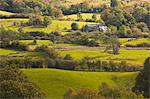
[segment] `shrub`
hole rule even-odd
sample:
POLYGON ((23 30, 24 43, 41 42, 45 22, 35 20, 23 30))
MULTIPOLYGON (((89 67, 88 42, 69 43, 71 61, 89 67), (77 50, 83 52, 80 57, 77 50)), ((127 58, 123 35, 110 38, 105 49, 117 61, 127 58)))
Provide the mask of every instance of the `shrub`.
POLYGON ((52 23, 52 22, 51 18, 50 18, 46 16, 45 16, 43 20, 43 26, 47 27, 48 25, 52 23))
POLYGON ((71 26, 72 30, 78 30, 79 28, 78 24, 76 23, 72 23, 71 26))

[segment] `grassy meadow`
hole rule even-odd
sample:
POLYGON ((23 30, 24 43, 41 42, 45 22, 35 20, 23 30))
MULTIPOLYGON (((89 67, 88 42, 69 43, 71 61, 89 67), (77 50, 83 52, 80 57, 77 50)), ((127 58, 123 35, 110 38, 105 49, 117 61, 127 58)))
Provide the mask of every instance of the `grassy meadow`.
MULTIPOLYGON (((71 29, 71 24, 74 23, 74 22, 79 24, 79 27, 80 29, 87 24, 94 24, 94 22, 83 22, 69 21, 65 21, 53 20, 52 23, 53 24, 51 24, 47 27, 39 27, 31 26, 23 27, 23 31, 26 32, 34 32, 36 31, 48 33, 58 30, 56 31, 60 31, 64 34, 66 34, 69 33, 65 30, 71 29)), ((30 19, 20 18, 15 18, 13 19, 0 19, 0 26, 4 26, 6 28, 12 30, 16 30, 16 32, 19 28, 19 26, 13 26, 13 22, 26 22, 30 19)))
POLYGON ((34 82, 38 85, 39 85, 41 89, 45 92, 48 99, 52 99, 50 98, 57 99, 62 99, 64 94, 70 87, 76 90, 78 90, 82 88, 84 88, 98 90, 98 88, 102 82, 105 82, 112 86, 119 86, 122 88, 128 88, 124 86, 128 86, 131 89, 135 81, 135 78, 137 74, 137 72, 121 72, 123 73, 117 72, 83 72, 71 71, 52 69, 23 69, 22 71, 28 76, 30 80, 34 82), (115 80, 112 78, 114 77, 118 78, 115 80))
POLYGON ((4 49, 0 48, 0 55, 7 55, 16 53, 18 52, 14 50, 4 49))
POLYGON ((124 45, 128 44, 133 45, 145 43, 149 43, 150 45, 150 39, 148 38, 138 38, 140 39, 135 39, 129 42, 125 42, 124 45))
POLYGON ((66 54, 70 54, 75 60, 79 60, 87 56, 96 60, 104 60, 120 62, 121 61, 125 61, 130 64, 132 65, 132 64, 136 66, 143 66, 143 64, 146 58, 149 57, 150 53, 150 50, 131 50, 121 49, 118 55, 115 55, 104 52, 104 50, 94 49, 88 48, 88 47, 85 49, 76 49, 77 48, 75 47, 79 45, 71 44, 51 44, 53 43, 47 40, 37 40, 37 45, 32 45, 33 40, 21 40, 20 42, 28 45, 28 49, 32 51, 31 52, 25 51, 18 51, 6 49, 0 49, 0 55, 8 55, 22 57, 28 56, 30 57, 43 58, 45 54, 46 53, 40 52, 32 52, 37 46, 46 45, 50 48, 64 48, 62 47, 68 48, 72 47, 75 48, 75 49, 63 50, 58 50, 58 52, 63 58, 66 54))
POLYGON ((67 55, 65 54, 70 54, 74 59, 78 59, 77 60, 87 56, 95 59, 106 60, 122 61, 125 61, 129 63, 130 64, 134 64, 142 66, 146 58, 149 57, 150 53, 150 50, 129 50, 121 49, 120 52, 120 54, 116 55, 111 54, 107 53, 102 50, 76 50, 62 51, 58 52, 63 56, 67 55))

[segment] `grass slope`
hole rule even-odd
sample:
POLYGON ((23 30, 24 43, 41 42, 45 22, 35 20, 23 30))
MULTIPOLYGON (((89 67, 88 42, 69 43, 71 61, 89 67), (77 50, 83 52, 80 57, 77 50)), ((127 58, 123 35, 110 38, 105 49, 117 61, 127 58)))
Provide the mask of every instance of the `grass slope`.
POLYGON ((122 61, 126 61, 131 64, 138 65, 142 66, 146 58, 150 56, 150 50, 125 50, 121 49, 120 52, 120 54, 116 55, 111 54, 107 53, 102 50, 82 50, 78 49, 80 50, 76 50, 62 51, 58 52, 63 56, 67 55, 65 54, 70 54, 73 58, 77 59, 77 60, 82 58, 86 56, 91 57, 96 59, 107 60, 122 61))
POLYGON ((0 10, 0 15, 7 16, 13 15, 14 13, 4 11, 0 10))
POLYGON ((68 71, 64 70, 48 69, 23 69, 23 71, 29 78, 32 81, 39 85, 41 89, 45 92, 48 99, 61 99, 66 91, 71 87, 75 89, 76 90, 78 90, 82 88, 88 88, 92 89, 97 90, 101 83, 104 82, 105 82, 113 86, 118 86, 125 87, 127 84, 131 89, 132 85, 133 87, 135 76, 136 78, 137 72, 126 72, 122 73, 112 72, 84 72, 68 71), (116 78, 117 76, 117 80, 113 80, 114 75, 116 78))
POLYGON ((150 39, 148 38, 138 38, 140 39, 136 39, 129 42, 124 43, 124 45, 128 44, 133 45, 145 43, 149 43, 150 45, 150 39))
POLYGON ((18 52, 14 50, 4 49, 0 48, 0 55, 5 55, 17 53, 18 52))

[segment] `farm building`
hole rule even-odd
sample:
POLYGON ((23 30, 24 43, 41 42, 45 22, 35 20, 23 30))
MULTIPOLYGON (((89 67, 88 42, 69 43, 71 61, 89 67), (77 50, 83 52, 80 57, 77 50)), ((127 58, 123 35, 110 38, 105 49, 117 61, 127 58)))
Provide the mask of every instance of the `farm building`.
POLYGON ((85 26, 83 30, 86 32, 100 31, 105 32, 108 30, 108 27, 100 24, 89 24, 85 26))

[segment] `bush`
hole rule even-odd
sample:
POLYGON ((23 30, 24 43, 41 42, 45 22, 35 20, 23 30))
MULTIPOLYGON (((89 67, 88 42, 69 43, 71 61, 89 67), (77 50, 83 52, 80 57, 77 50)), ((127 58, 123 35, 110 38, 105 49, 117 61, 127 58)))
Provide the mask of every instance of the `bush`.
POLYGON ((71 26, 72 30, 78 30, 79 28, 78 24, 76 23, 72 23, 71 26))
POLYGON ((39 52, 43 52, 46 51, 48 47, 44 45, 36 47, 37 48, 33 51, 39 52))
POLYGON ((42 16, 38 15, 33 15, 35 16, 30 17, 29 21, 29 25, 39 26, 42 25, 43 21, 43 20, 42 16))
POLYGON ((73 59, 70 54, 66 54, 66 57, 65 55, 64 60, 73 60, 73 59))
POLYGON ((43 26, 47 27, 48 25, 52 23, 52 22, 51 18, 50 18, 46 16, 45 16, 43 20, 43 26))

